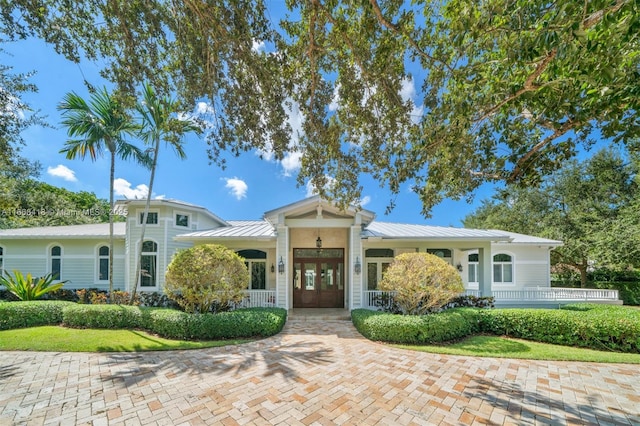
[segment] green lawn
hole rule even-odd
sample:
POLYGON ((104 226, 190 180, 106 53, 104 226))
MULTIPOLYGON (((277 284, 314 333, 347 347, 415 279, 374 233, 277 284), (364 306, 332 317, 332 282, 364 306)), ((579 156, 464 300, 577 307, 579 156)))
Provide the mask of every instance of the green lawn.
POLYGON ((0 331, 0 350, 15 350, 81 352, 128 352, 191 349, 198 349, 244 343, 252 340, 246 339, 215 341, 182 341, 165 339, 142 331, 135 330, 75 329, 56 326, 35 327, 0 331))
POLYGON ((508 358, 542 360, 573 361, 609 363, 621 363, 640 364, 640 354, 621 353, 600 351, 534 342, 530 341, 486 335, 469 337, 458 342, 444 345, 391 345, 395 347, 432 353, 441 354, 503 358, 508 358))

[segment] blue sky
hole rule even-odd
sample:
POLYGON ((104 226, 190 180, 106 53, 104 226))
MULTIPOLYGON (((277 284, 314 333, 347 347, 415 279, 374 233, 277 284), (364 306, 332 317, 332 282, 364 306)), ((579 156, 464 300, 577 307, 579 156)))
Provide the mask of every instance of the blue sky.
MULTIPOLYGON (((296 186, 296 159, 291 157, 285 162, 260 159, 256 153, 246 153, 238 158, 227 156, 228 165, 225 171, 208 163, 205 141, 195 136, 189 136, 186 145, 187 160, 179 161, 170 150, 161 151, 153 196, 182 200, 205 207, 223 219, 260 219, 264 212, 302 199, 309 195, 308 188, 296 186)), ((85 61, 79 65, 68 61, 54 52, 52 47, 38 40, 31 39, 14 43, 3 43, 7 53, 0 53, 2 63, 12 66, 14 73, 37 72, 30 80, 37 85, 39 92, 23 96, 24 101, 44 115, 53 128, 33 127, 22 133, 27 144, 22 150, 22 155, 43 165, 42 181, 74 191, 89 191, 108 200, 109 178, 109 161, 106 157, 95 162, 88 160, 68 160, 59 152, 67 139, 66 130, 60 125, 61 117, 56 107, 66 93, 73 91, 88 99, 88 93, 82 79, 88 80, 95 88, 109 84, 98 75, 98 65, 85 61)), ((421 215, 421 204, 417 196, 410 192, 408 184, 396 198, 386 188, 382 188, 368 176, 362 176, 364 208, 376 212, 378 220, 405 223, 421 223, 445 226, 462 226, 461 220, 478 206, 481 200, 491 195, 491 188, 486 186, 477 194, 473 205, 463 201, 446 200, 433 210, 432 218, 426 219, 421 215), (397 207, 388 215, 384 214, 387 205, 393 197, 397 207)), ((116 199, 139 198, 146 192, 149 176, 146 170, 132 163, 119 161, 116 165, 116 199)))

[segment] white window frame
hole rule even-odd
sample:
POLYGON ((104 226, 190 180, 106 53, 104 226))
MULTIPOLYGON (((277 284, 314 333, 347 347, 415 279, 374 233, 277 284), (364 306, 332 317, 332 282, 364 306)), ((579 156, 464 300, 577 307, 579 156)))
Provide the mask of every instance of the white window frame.
POLYGON ((110 250, 108 243, 99 243, 95 248, 95 256, 96 260, 95 269, 95 279, 94 277, 96 283, 109 283, 109 276, 105 279, 100 279, 100 266, 101 260, 107 259, 107 264, 108 272, 109 274, 109 254, 105 255, 100 255, 100 248, 105 247, 110 250))
POLYGON ((156 240, 151 238, 145 238, 145 242, 152 242, 156 244, 156 252, 142 252, 143 242, 138 242, 139 247, 139 251, 141 258, 145 255, 155 255, 155 267, 154 286, 142 286, 142 274, 140 277, 138 285, 138 291, 156 291, 159 285, 158 282, 159 278, 158 274, 159 268, 159 250, 160 246, 156 240))
POLYGON ((247 287, 248 290, 269 290, 268 275, 268 271, 266 259, 245 259, 244 261, 247 266, 250 277, 247 287), (265 289, 253 289, 251 288, 253 276, 253 272, 252 265, 255 263, 260 263, 264 264, 265 277, 264 275, 265 289))
POLYGON ((516 274, 515 267, 515 256, 513 253, 505 251, 501 251, 491 254, 492 276, 492 284, 499 286, 515 286, 516 283, 515 278, 516 274), (504 265, 511 265, 511 281, 504 281, 504 265), (496 281, 495 274, 495 265, 500 265, 502 270, 501 273, 503 281, 496 281), (505 255, 510 256, 511 260, 510 262, 494 261, 495 256, 501 255, 501 254, 505 255))
POLYGON ((469 260, 469 256, 474 255, 478 255, 478 253, 476 252, 472 252, 467 254, 467 269, 468 267, 467 274, 467 283, 469 286, 469 288, 473 287, 474 288, 478 288, 479 284, 479 276, 478 271, 479 265, 479 261, 471 261, 469 260), (475 280, 469 280, 469 272, 471 271, 473 265, 474 271, 475 280))
POLYGON ((365 290, 370 291, 379 291, 378 287, 383 277, 383 264, 391 264, 394 260, 393 256, 392 258, 385 257, 370 257, 365 259, 362 272, 365 277, 365 281, 364 286, 365 290), (368 270, 369 264, 376 264, 376 276, 377 284, 375 289, 369 289, 369 277, 368 270))
POLYGON ((59 243, 55 242, 47 245, 47 272, 53 274, 52 263, 54 259, 58 259, 60 264, 59 269, 60 269, 59 276, 55 277, 55 281, 60 281, 63 279, 64 249, 63 245, 59 243), (55 256, 51 254, 53 247, 60 247, 60 255, 55 256))
POLYGON ((191 230, 192 222, 192 214, 188 212, 182 211, 177 211, 177 210, 173 212, 173 227, 179 229, 184 230, 189 229, 187 230, 191 230), (179 215, 185 216, 188 218, 188 222, 187 226, 182 226, 177 224, 177 216, 179 215))
MULTIPOLYGON (((147 223, 146 226, 149 227, 159 227, 160 225, 161 217, 160 219, 160 214, 158 209, 150 209, 148 213, 150 214, 155 213, 157 216, 157 223, 147 223)), ((144 213, 144 209, 140 209, 136 210, 136 220, 137 226, 142 226, 142 216, 144 213)), ((148 221, 149 217, 147 217, 148 221)))

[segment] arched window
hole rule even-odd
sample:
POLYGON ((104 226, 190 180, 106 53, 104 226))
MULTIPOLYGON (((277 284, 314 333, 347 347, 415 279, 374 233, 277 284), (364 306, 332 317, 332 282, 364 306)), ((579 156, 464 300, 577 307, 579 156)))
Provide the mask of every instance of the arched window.
POLYGON ((254 290, 261 289, 266 289, 266 252, 259 250, 241 250, 236 253, 245 259, 245 264, 250 272, 250 281, 247 288, 254 290))
POLYGON ((105 245, 106 246, 100 246, 98 250, 98 281, 109 281, 109 247, 105 245))
POLYGON ((367 249, 365 252, 366 276, 368 290, 378 290, 378 285, 391 262, 393 261, 394 255, 393 249, 377 248, 373 249, 367 249))
POLYGON ((468 283, 478 283, 478 272, 479 256, 476 252, 475 254, 468 254, 468 283))
POLYGON ((501 253, 493 256, 493 282, 498 283, 507 283, 511 284, 513 281, 513 263, 512 256, 507 254, 501 253))
POLYGON ((144 241, 142 245, 141 260, 141 266, 140 287, 155 287, 157 284, 157 251, 158 247, 156 243, 152 241, 144 241))
POLYGON ((62 280, 61 272, 62 252, 62 248, 57 245, 50 248, 50 271, 54 279, 58 280, 62 280))

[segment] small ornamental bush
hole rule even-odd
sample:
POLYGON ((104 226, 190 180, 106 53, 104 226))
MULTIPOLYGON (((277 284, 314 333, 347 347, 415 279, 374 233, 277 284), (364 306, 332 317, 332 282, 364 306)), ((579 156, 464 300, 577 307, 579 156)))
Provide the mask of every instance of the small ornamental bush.
POLYGON ((142 310, 138 307, 134 306, 112 305, 90 305, 76 304, 66 307, 63 311, 63 316, 62 321, 65 326, 75 328, 96 328, 107 329, 138 328, 144 325, 142 310))
POLYGON ((379 287, 383 291, 391 291, 395 292, 393 299, 398 308, 405 314, 412 315, 420 315, 438 310, 464 291, 463 283, 459 273, 455 268, 437 256, 426 253, 405 253, 396 257, 387 269, 379 287))
POLYGON ((9 272, 4 271, 5 277, 0 273, 0 286, 4 286, 8 291, 16 296, 19 300, 26 301, 36 300, 41 298, 46 294, 60 289, 68 281, 56 282, 55 276, 49 273, 41 277, 35 277, 30 273, 23 275, 19 270, 13 270, 13 277, 9 272))
POLYGON ((352 310, 352 319, 355 327, 362 335, 371 340, 407 344, 422 344, 439 343, 462 338, 475 333, 479 332, 479 319, 477 310, 460 308, 448 310, 444 312, 427 315, 417 316, 396 315, 363 309, 352 310))
POLYGON ((16 302, 0 303, 0 330, 4 330, 37 326, 48 325, 56 325, 62 322, 64 307, 76 305, 72 302, 62 301, 28 301, 26 302, 16 302))
POLYGON ((233 251, 219 245, 208 244, 196 246, 176 253, 167 269, 164 290, 168 297, 178 303, 185 311, 202 313, 229 310, 235 304, 241 301, 250 279, 249 272, 244 263, 243 259, 233 251))

